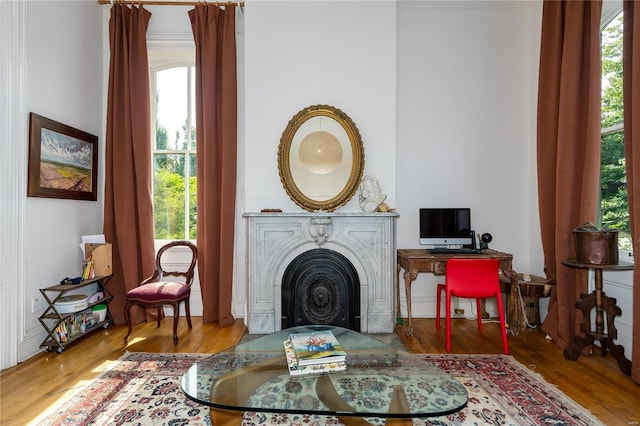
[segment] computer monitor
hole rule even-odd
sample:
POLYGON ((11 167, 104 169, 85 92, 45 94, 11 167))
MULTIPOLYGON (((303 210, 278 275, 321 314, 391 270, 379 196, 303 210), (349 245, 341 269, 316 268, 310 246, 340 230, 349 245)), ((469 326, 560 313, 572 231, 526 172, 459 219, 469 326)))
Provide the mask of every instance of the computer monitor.
POLYGON ((453 246, 473 246, 473 242, 474 236, 471 227, 470 212, 470 208, 421 208, 419 211, 420 235, 419 244, 427 246, 426 249, 445 248, 450 248, 453 246))

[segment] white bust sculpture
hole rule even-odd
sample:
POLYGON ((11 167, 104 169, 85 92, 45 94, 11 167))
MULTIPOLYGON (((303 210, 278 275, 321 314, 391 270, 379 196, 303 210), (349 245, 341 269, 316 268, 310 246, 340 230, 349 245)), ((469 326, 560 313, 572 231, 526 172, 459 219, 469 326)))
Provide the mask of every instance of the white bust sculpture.
POLYGON ((359 203, 362 210, 368 213, 374 212, 386 198, 386 194, 382 194, 378 181, 374 176, 365 176, 362 180, 360 187, 359 203))

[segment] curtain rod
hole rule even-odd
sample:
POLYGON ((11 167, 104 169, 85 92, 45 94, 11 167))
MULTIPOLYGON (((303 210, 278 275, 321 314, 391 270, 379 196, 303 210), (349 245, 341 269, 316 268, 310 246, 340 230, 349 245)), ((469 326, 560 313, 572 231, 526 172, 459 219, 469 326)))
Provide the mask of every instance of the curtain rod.
POLYGON ((192 1, 187 1, 157 0, 98 0, 98 3, 105 5, 112 4, 116 4, 147 5, 160 5, 183 6, 193 6, 201 4, 213 4, 223 6, 229 6, 238 5, 244 8, 244 2, 234 2, 230 1, 226 2, 214 2, 192 1))

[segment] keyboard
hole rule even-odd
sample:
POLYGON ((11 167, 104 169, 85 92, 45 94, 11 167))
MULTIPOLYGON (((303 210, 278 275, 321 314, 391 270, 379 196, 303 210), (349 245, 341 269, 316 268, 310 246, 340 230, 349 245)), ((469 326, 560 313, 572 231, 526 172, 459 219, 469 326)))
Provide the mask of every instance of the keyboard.
POLYGON ((469 248, 449 249, 435 248, 437 249, 427 249, 428 252, 432 254, 482 254, 483 251, 469 248))

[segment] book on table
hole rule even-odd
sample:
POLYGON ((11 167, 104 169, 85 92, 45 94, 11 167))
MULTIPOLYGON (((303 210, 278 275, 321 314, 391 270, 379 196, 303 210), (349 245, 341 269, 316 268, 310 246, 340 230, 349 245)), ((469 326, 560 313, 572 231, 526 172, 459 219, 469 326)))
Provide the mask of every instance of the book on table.
POLYGON ((289 339, 296 357, 298 365, 309 365, 345 361, 346 353, 334 335, 330 330, 320 330, 316 331, 303 333, 294 333, 290 334, 289 339))
POLYGON ((319 363, 306 365, 299 365, 290 339, 286 339, 284 343, 285 354, 288 368, 290 375, 294 376, 310 374, 316 374, 328 372, 337 372, 346 370, 346 365, 345 361, 319 363))

